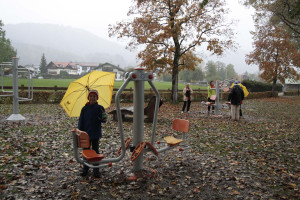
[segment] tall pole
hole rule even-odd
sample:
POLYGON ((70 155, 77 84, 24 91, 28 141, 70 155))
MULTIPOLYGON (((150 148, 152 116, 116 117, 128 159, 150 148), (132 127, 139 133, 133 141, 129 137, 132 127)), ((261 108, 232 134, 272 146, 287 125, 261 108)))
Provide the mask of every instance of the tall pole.
POLYGON ((19 58, 15 57, 12 58, 12 63, 13 81, 13 114, 8 118, 6 119, 9 120, 13 121, 26 120, 24 119, 26 118, 19 114, 19 101, 18 84, 18 62, 19 58))
MULTIPOLYGON (((144 69, 140 68, 136 68, 133 73, 137 76, 135 81, 134 82, 134 100, 133 131, 133 136, 134 134, 133 140, 133 144, 136 148, 142 141, 143 143, 144 129, 144 82, 145 76, 144 69)), ((142 169, 143 169, 143 155, 141 155, 134 161, 133 166, 133 171, 138 171, 142 169)))
POLYGON ((218 116, 219 112, 219 106, 220 100, 219 102, 220 95, 219 94, 220 90, 219 86, 220 82, 218 81, 216 81, 216 99, 215 114, 217 114, 218 116))
POLYGON ((18 66, 18 58, 14 57, 12 60, 12 64, 13 78, 13 114, 19 114, 19 103, 18 98, 19 100, 18 87, 18 74, 17 70, 18 66))

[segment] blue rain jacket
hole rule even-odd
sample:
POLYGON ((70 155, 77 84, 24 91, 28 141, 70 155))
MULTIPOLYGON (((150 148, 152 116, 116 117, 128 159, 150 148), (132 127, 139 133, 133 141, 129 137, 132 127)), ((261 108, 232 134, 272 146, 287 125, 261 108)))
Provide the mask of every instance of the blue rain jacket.
POLYGON ((103 106, 96 104, 88 104, 88 103, 82 108, 81 113, 79 118, 78 127, 79 130, 87 132, 90 138, 90 140, 96 139, 100 139, 102 136, 102 123, 101 121, 102 117, 102 113, 106 111, 105 110, 103 106))

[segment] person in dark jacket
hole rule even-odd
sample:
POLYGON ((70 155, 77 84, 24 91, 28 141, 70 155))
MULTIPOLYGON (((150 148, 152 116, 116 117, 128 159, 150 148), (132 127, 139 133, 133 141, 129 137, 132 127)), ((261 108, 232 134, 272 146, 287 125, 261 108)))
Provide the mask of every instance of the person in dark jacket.
POLYGON ((190 104, 191 106, 191 101, 193 92, 192 88, 188 87, 190 86, 189 83, 186 83, 186 87, 183 90, 183 100, 184 102, 181 113, 185 113, 184 112, 187 105, 187 111, 189 114, 190 104))
POLYGON ((238 121, 240 118, 240 114, 239 112, 242 100, 244 99, 244 93, 242 88, 238 85, 238 81, 236 81, 234 85, 229 94, 228 99, 231 103, 231 118, 236 121, 238 121))
MULTIPOLYGON (((104 107, 98 104, 97 99, 98 101, 98 92, 95 90, 91 90, 88 94, 88 100, 89 100, 83 108, 82 107, 81 113, 79 118, 78 127, 79 130, 87 132, 89 136, 91 145, 93 150, 98 154, 99 154, 99 141, 102 136, 102 122, 106 122, 107 115, 106 115, 104 107)), ((81 173, 81 176, 86 176, 88 172, 89 168, 88 166, 84 165, 83 164, 83 169, 81 173)), ((99 168, 95 168, 93 169, 94 177, 100 177, 99 168)))

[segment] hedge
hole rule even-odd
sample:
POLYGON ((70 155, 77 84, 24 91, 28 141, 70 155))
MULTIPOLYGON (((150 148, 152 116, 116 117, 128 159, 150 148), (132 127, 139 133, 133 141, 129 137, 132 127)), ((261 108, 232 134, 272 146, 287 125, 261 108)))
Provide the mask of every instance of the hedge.
MULTIPOLYGON (((272 91, 272 84, 268 83, 261 82, 250 80, 243 80, 242 83, 247 89, 250 92, 259 92, 272 91)), ((278 83, 277 82, 275 89, 275 91, 282 92, 282 88, 283 88, 282 84, 278 83)))
MULTIPOLYGON (((60 103, 60 102, 63 97, 65 92, 59 91, 55 92, 49 91, 34 91, 33 94, 33 100, 20 102, 20 104, 24 103, 25 104, 43 104, 47 103, 56 104, 60 103)), ((252 92, 248 95, 246 99, 263 98, 273 97, 272 96, 271 91, 266 91, 268 92, 252 92)), ((205 92, 194 92, 192 97, 192 101, 196 102, 207 101, 207 93, 205 92)), ((120 95, 120 102, 127 103, 133 102, 133 92, 125 92, 120 95)), ((160 95, 164 102, 171 102, 171 93, 169 92, 161 92, 160 95)), ((12 97, 0 97, 0 104, 12 104, 12 97)), ((152 92, 146 92, 145 95, 145 102, 151 101, 150 100, 150 98, 156 93, 152 92)), ((230 93, 226 92, 228 93, 222 93, 222 99, 223 101, 227 101, 228 95, 230 93)), ((183 95, 182 93, 178 93, 178 101, 181 102, 183 101, 183 95)), ((19 95, 21 97, 28 97, 28 93, 26 92, 20 92, 19 95)), ((114 104, 115 100, 115 94, 113 94, 112 101, 114 104)), ((275 97, 278 96, 278 92, 275 92, 275 97)))
POLYGON ((285 91, 284 94, 284 96, 300 96, 300 95, 299 91, 285 91))

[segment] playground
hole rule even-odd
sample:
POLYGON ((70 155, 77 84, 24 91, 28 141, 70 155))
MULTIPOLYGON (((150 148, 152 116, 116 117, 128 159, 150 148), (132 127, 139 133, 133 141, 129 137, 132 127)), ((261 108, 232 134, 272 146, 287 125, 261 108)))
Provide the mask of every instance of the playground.
MULTIPOLYGON (((299 161, 300 97, 279 97, 273 98, 245 100, 243 106, 243 118, 238 122, 230 120, 228 108, 221 109, 221 115, 212 115, 200 114, 201 102, 192 102, 190 114, 185 113, 181 114, 182 103, 175 105, 166 102, 159 108, 156 132, 156 141, 172 133, 172 121, 177 118, 186 119, 190 121, 190 128, 186 142, 192 148, 182 151, 176 148, 161 153, 157 156, 151 152, 144 153, 143 167, 156 173, 146 174, 134 181, 125 179, 133 167, 133 163, 130 159, 131 153, 128 149, 123 159, 109 167, 100 168, 101 178, 94 178, 91 173, 86 177, 82 177, 78 174, 82 166, 74 159, 72 134, 71 130, 77 126, 78 119, 69 117, 59 104, 19 104, 19 113, 27 119, 23 121, 15 122, 6 120, 13 111, 13 105, 0 104, 0 126, 1 130, 0 141, 0 199, 7 199, 299 199, 299 180, 300 166, 299 161)), ((109 116, 108 123, 103 124, 103 137, 100 141, 100 152, 107 157, 115 157, 121 145, 118 124, 109 116)), ((124 138, 132 137, 132 119, 123 120, 124 138)), ((144 123, 144 140, 149 141, 151 137, 152 123, 144 123)), ((115 109, 117 105, 113 104, 106 110, 107 113, 115 109)), ((132 106, 132 103, 121 103, 121 107, 132 106)))

